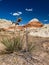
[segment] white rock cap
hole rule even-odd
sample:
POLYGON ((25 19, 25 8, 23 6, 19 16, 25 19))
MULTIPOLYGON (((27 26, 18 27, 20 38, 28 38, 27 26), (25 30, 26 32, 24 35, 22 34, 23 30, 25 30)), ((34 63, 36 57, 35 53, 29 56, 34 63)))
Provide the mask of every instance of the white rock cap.
POLYGON ((29 21, 31 22, 36 21, 40 21, 36 18, 35 18, 31 20, 29 21))

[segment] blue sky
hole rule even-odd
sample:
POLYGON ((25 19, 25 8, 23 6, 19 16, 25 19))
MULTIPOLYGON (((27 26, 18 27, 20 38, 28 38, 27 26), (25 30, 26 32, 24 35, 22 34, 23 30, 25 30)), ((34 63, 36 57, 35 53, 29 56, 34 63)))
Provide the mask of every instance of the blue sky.
POLYGON ((19 16, 20 18, 21 16, 22 20, 21 24, 24 24, 29 23, 27 22, 34 18, 38 18, 42 23, 49 23, 49 0, 0 0, 0 18, 4 18, 9 20, 16 21, 19 16))

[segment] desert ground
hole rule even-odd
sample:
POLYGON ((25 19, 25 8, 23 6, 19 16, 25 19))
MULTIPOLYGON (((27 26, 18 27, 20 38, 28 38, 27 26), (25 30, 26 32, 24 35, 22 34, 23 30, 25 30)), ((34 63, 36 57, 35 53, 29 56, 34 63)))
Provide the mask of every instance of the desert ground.
MULTIPOLYGON (((49 37, 44 37, 32 36, 27 34, 28 36, 27 35, 28 40, 27 38, 28 42, 27 43, 31 45, 32 43, 32 48, 31 52, 20 51, 14 52, 10 54, 1 54, 1 51, 5 49, 5 47, 1 42, 3 38, 7 38, 8 36, 9 39, 13 39, 11 38, 15 35, 14 34, 10 32, 11 33, 7 32, 0 32, 0 65, 49 65, 49 37)), ((18 32, 17 35, 15 33, 16 38, 18 36, 19 37, 20 35, 20 42, 23 43, 23 48, 26 42, 26 33, 23 32, 24 35, 21 35, 22 32, 18 32)))

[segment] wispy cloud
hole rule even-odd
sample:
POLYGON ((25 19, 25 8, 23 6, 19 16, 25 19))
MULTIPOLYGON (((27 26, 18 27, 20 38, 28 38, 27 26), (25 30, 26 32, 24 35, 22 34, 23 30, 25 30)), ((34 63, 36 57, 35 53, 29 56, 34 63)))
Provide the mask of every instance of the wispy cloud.
POLYGON ((47 22, 49 20, 44 20, 44 22, 47 22))
POLYGON ((17 12, 13 13, 9 13, 14 16, 18 16, 22 14, 22 12, 17 12))
POLYGON ((24 9, 27 11, 33 11, 33 9, 31 8, 27 9, 29 8, 24 9))

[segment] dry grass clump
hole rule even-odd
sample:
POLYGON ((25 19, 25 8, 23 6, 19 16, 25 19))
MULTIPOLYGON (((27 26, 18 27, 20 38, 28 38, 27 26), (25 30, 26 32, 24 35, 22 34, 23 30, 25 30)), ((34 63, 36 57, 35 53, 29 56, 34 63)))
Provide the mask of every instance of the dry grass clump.
MULTIPOLYGON (((18 51, 23 51, 23 43, 21 42, 20 44, 20 38, 14 38, 10 39, 8 38, 4 38, 2 41, 3 45, 7 46, 6 47, 5 51, 2 52, 7 53, 12 53, 18 51)), ((33 51, 35 47, 33 43, 28 43, 27 48, 28 50, 25 52, 32 52, 33 51)))
POLYGON ((6 46, 5 53, 12 53, 16 51, 20 51, 22 49, 22 45, 19 40, 19 38, 15 38, 11 39, 6 38, 2 40, 2 43, 6 46))

